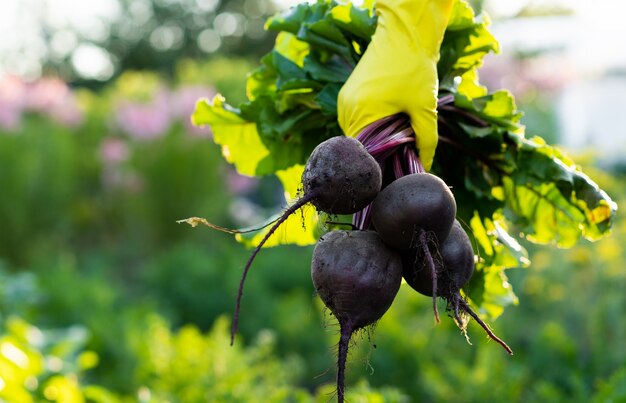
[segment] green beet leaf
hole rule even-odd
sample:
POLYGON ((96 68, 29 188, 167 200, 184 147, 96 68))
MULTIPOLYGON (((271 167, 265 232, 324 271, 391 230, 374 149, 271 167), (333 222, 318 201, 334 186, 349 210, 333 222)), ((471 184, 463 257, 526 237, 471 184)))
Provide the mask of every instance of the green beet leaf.
POLYGON ((193 124, 199 126, 209 125, 212 129, 214 142, 222 146, 222 154, 227 161, 234 164, 240 173, 248 176, 263 175, 271 172, 259 172, 259 166, 270 154, 269 148, 265 147, 258 134, 255 123, 243 119, 240 112, 226 104, 224 98, 217 96, 212 100, 200 99, 197 103, 192 118, 193 124))
POLYGON ((491 52, 499 52, 499 44, 488 29, 490 21, 486 15, 476 17, 471 7, 465 1, 456 1, 445 33, 440 51, 440 59, 438 65, 438 72, 441 88, 452 89, 456 86, 455 80, 468 72, 479 68, 485 55, 491 52))
POLYGON ((345 4, 341 4, 334 7, 330 11, 333 21, 340 29, 368 42, 370 41, 375 30, 376 22, 376 18, 368 8, 359 8, 350 3, 345 4))
POLYGON ((495 319, 502 313, 505 306, 517 303, 517 299, 506 277, 505 270, 508 268, 528 266, 529 262, 526 250, 513 238, 506 231, 501 217, 496 221, 483 217, 475 211, 473 216, 469 222, 469 234, 476 253, 479 257, 475 267, 475 272, 469 284, 464 291, 474 304, 479 307, 482 314, 486 315, 491 319, 495 319))
POLYGON ((591 240, 597 240, 609 230, 617 206, 597 185, 556 148, 548 145, 540 138, 528 140, 516 137, 520 144, 510 153, 515 156, 517 169, 504 182, 504 189, 507 207, 507 217, 520 228, 529 240, 538 243, 555 243, 561 247, 571 247, 582 237, 591 240))

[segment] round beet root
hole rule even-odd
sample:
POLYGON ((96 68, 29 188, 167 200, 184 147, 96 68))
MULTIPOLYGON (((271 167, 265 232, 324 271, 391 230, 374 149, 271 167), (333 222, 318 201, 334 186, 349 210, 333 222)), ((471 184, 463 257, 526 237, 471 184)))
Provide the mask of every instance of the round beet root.
POLYGON ((402 262, 399 254, 386 246, 381 240, 378 234, 372 231, 333 231, 321 237, 314 249, 311 268, 311 275, 316 291, 324 303, 337 318, 342 326, 348 326, 353 330, 357 330, 375 322, 387 311, 399 289, 402 276, 402 262))
POLYGON ((314 249, 311 268, 311 275, 316 291, 324 303, 337 319, 340 325, 340 340, 338 348, 337 394, 339 403, 344 401, 344 375, 349 343, 352 333, 357 330, 372 324, 381 318, 390 306, 400 287, 402 275, 402 262, 399 254, 385 245, 375 231, 333 231, 321 237, 314 249))
POLYGON ((435 302, 437 296, 444 298, 447 302, 449 310, 453 312, 453 316, 459 328, 465 331, 465 324, 461 317, 462 312, 472 317, 484 329, 488 336, 502 346, 510 354, 514 354, 507 344, 496 336, 486 323, 480 319, 460 293, 460 289, 470 280, 474 270, 474 255, 471 241, 459 223, 456 219, 449 235, 438 247, 441 260, 435 263, 427 257, 431 255, 427 247, 403 252, 403 275, 407 283, 419 293, 433 298, 433 307, 437 321, 438 315, 435 302))
POLYGON ((456 215, 456 204, 453 194, 445 183, 439 177, 426 173, 418 173, 404 176, 394 181, 379 193, 372 204, 371 217, 375 228, 385 243, 397 249, 409 249, 419 245, 420 232, 433 233, 439 243, 443 242, 449 233, 456 215))
POLYGON ((359 211, 372 202, 379 192, 382 185, 382 176, 380 168, 376 161, 359 141, 350 137, 338 136, 330 139, 318 145, 314 150, 308 160, 302 177, 304 190, 304 194, 315 194, 311 202, 317 209, 330 214, 352 214, 359 211))
MULTIPOLYGON (((458 221, 455 219, 452 229, 444 242, 439 245, 439 251, 443 265, 439 265, 436 275, 437 279, 437 285, 436 294, 444 298, 457 292, 470 280, 474 270, 474 254, 470 240, 458 221)), ((403 275, 406 281, 413 289, 426 296, 433 296, 433 275, 428 265, 419 264, 421 253, 411 252, 403 254, 403 275)))
POLYGON ((283 214, 273 225, 252 253, 242 273, 231 331, 231 345, 234 341, 234 336, 237 330, 242 295, 247 274, 256 256, 269 238, 284 222, 289 216, 308 203, 313 204, 318 210, 331 214, 352 214, 358 212, 371 203, 379 192, 382 185, 382 175, 380 167, 376 161, 359 141, 349 137, 339 136, 328 139, 316 147, 309 158, 302 176, 304 194, 287 209, 283 214))

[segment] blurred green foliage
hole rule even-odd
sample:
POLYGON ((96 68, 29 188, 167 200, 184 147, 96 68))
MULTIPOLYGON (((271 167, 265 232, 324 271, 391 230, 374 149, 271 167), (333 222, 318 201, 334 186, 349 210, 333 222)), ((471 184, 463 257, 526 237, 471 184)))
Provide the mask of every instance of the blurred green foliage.
POLYGON ((4 323, 3 333, 0 339, 0 401, 27 403, 45 401, 75 403, 88 401, 96 403, 120 402, 114 394, 101 387, 82 383, 82 377, 85 371, 98 364, 98 356, 95 352, 83 349, 89 333, 83 327, 73 326, 66 329, 43 331, 16 317, 10 317, 4 323))
MULTIPOLYGON (((207 132, 193 132, 183 115, 171 112, 184 88, 210 82, 229 97, 243 96, 241 73, 249 69, 248 62, 224 59, 200 65, 188 61, 180 65, 176 85, 169 85, 157 75, 127 72, 101 94, 82 92, 74 94, 84 118, 71 126, 50 118, 46 112, 24 109, 18 126, 0 128, 0 322, 0 401, 127 402, 271 401, 326 402, 333 399, 337 326, 314 295, 309 272, 311 249, 292 246, 263 250, 250 274, 243 299, 241 331, 233 348, 228 345, 229 324, 240 273, 249 253, 230 236, 203 228, 192 229, 175 221, 194 215, 231 227, 249 223, 275 212, 283 194, 275 181, 247 182, 226 166, 207 132), (130 105, 151 117, 169 114, 160 131, 139 125, 119 111, 130 105), (165 94, 170 100, 164 109, 154 102, 165 94)), ((516 352, 512 358, 486 339, 476 324, 469 324, 469 344, 448 317, 435 327, 430 300, 403 286, 393 306, 372 332, 363 332, 351 352, 348 371, 349 402, 453 401, 458 402, 594 401, 603 403, 625 399, 626 325, 626 220, 618 215, 612 236, 597 243, 584 242, 570 250, 528 245, 533 266, 508 271, 509 281, 518 291, 519 303, 493 324, 495 330, 516 352)), ((626 201, 625 177, 593 170, 591 158, 586 171, 619 202, 626 201)))
MULTIPOLYGON (((62 77, 73 84, 90 88, 99 88, 127 70, 145 70, 156 71, 171 78, 175 76, 179 61, 188 58, 198 59, 206 57, 258 57, 271 48, 275 36, 263 29, 265 20, 277 11, 277 4, 270 0, 111 0, 108 5, 113 11, 91 29, 48 18, 45 13, 36 13, 31 4, 23 6, 25 12, 33 14, 34 28, 33 36, 38 36, 47 56, 42 61, 42 70, 62 77), (72 58, 83 45, 100 50, 111 63, 112 71, 102 76, 91 77, 78 68, 72 58), (76 43, 71 48, 59 53, 59 42, 64 43, 68 37, 76 43)), ((54 4, 42 4, 50 8, 54 4)))

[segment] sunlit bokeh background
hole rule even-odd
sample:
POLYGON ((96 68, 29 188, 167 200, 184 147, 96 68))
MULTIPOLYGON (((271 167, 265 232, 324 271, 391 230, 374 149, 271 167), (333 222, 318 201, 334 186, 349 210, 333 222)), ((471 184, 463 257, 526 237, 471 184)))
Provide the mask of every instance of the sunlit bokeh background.
MULTIPOLYGON (((248 252, 229 235, 175 224, 177 219, 200 215, 229 228, 258 223, 282 207, 283 195, 276 179, 242 177, 224 162, 208 128, 192 127, 190 118, 196 99, 222 93, 233 105, 245 100, 245 76, 272 46, 274 37, 263 29, 266 18, 299 2, 290 0, 2 0, 0 20, 0 402, 237 402, 330 401, 333 392, 336 328, 313 294, 309 271, 311 248, 281 247, 262 252, 247 285, 240 336, 234 348, 228 346, 228 328, 241 268, 248 252)), ((428 300, 404 289, 373 335, 364 334, 353 348, 348 376, 352 401, 550 402, 554 401, 615 402, 626 400, 626 222, 619 213, 612 236, 594 244, 584 242, 570 250, 527 244, 533 264, 529 268, 506 270, 520 302, 492 324, 517 353, 509 359, 475 327, 470 327, 471 346, 448 319, 434 327, 428 300)), ((619 0, 473 0, 472 7, 488 14, 503 52, 486 57, 480 79, 492 89, 507 88, 515 95, 529 135, 538 135, 565 148, 618 203, 626 201, 626 126, 621 122, 626 113, 626 23, 626 2, 619 0)))

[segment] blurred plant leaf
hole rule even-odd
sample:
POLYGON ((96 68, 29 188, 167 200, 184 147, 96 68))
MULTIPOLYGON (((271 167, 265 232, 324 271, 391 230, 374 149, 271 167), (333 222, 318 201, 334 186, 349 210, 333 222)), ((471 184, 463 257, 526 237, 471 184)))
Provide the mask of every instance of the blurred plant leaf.
POLYGON ((199 126, 210 125, 214 134, 214 141, 222 147, 222 154, 227 161, 234 164, 241 174, 252 176, 265 174, 270 172, 264 172, 258 168, 262 161, 268 157, 270 153, 268 149, 262 142, 258 134, 255 123, 243 119, 240 112, 226 104, 224 98, 218 95, 210 101, 204 99, 198 100, 192 119, 193 124, 199 126))
POLYGON ((372 14, 370 9, 357 7, 350 3, 337 5, 331 9, 331 15, 334 23, 340 28, 358 37, 369 41, 375 31, 376 17, 372 14))
POLYGON ((81 383, 84 371, 95 366, 98 360, 97 353, 84 350, 87 340, 84 335, 88 334, 84 328, 75 326, 69 328, 43 331, 18 317, 9 317, 4 324, 5 329, 0 338, 0 401, 21 402, 25 403, 45 400, 71 403, 91 402, 114 403, 120 401, 114 394, 99 386, 85 386, 81 383))
POLYGON ((300 67, 304 67, 304 58, 309 54, 310 50, 309 45, 305 42, 301 41, 293 34, 284 31, 278 33, 276 40, 274 50, 283 56, 289 59, 300 67))
POLYGON ((469 284, 466 288, 466 292, 474 304, 479 307, 479 311, 492 319, 497 318, 503 311, 505 306, 517 303, 517 298, 509 284, 504 270, 513 267, 524 267, 529 263, 526 251, 505 230, 500 223, 494 222, 490 219, 483 219, 476 211, 469 224, 471 230, 469 234, 479 259, 475 267, 475 272, 469 284))
POLYGON ((514 98, 510 92, 506 90, 501 90, 485 95, 471 98, 464 94, 460 93, 455 94, 455 106, 466 111, 470 111, 474 117, 496 125, 498 129, 505 129, 518 132, 523 131, 523 127, 519 122, 522 116, 521 112, 517 110, 514 98))
POLYGON ((571 247, 582 237, 591 240, 598 240, 609 231, 617 206, 606 193, 577 167, 558 149, 548 145, 539 137, 528 140, 511 133, 510 138, 517 142, 517 147, 510 150, 510 155, 515 158, 516 169, 511 176, 503 179, 507 217, 532 241, 538 243, 555 243, 561 247, 571 247))
POLYGON ((622 402, 626 401, 626 368, 623 367, 617 370, 609 379, 605 380, 599 381, 598 392, 593 397, 593 403, 622 402))

